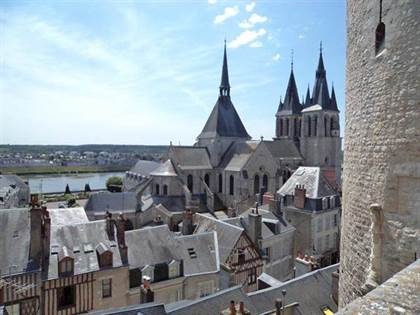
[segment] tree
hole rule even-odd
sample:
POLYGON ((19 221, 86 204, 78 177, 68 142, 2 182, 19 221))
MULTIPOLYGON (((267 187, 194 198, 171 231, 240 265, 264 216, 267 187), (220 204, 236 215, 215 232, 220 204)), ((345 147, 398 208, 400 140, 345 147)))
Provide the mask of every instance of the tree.
POLYGON ((65 188, 65 194, 71 194, 71 192, 68 183, 65 188))
POLYGON ((85 184, 84 191, 86 193, 91 192, 91 189, 89 184, 87 184, 89 183, 85 184))
POLYGON ((120 192, 122 189, 123 181, 122 183, 122 178, 118 176, 112 176, 108 178, 106 182, 106 189, 112 192, 120 192))

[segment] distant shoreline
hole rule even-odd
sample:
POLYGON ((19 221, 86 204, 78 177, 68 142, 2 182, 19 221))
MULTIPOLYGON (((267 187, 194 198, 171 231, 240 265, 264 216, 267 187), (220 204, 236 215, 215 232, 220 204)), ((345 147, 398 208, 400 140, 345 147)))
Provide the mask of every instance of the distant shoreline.
POLYGON ((44 166, 22 167, 0 167, 0 173, 3 174, 30 175, 37 175, 72 174, 95 173, 118 172, 124 172, 129 170, 133 166, 127 165, 104 165, 102 166, 94 165, 92 166, 44 166))

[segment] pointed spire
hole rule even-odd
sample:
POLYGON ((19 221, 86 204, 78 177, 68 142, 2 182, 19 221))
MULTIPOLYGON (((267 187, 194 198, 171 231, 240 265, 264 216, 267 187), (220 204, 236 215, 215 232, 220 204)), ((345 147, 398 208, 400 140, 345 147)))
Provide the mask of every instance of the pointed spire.
POLYGON ((325 76, 325 69, 323 60, 322 49, 322 40, 320 43, 320 52, 318 65, 317 74, 319 73, 320 75, 324 74, 325 76))
POLYGON ((291 53, 291 69, 293 72, 294 58, 294 51, 292 48, 291 53))
POLYGON ((220 91, 220 95, 224 95, 229 96, 230 94, 230 88, 228 70, 227 60, 226 45, 226 39, 224 42, 224 52, 223 63, 222 72, 221 81, 219 89, 220 91))
POLYGON ((304 104, 305 107, 309 107, 311 104, 310 91, 309 82, 308 85, 306 94, 306 98, 304 104))
POLYGON ((335 110, 338 111, 338 108, 336 98, 334 86, 333 82, 332 84, 332 88, 330 104, 330 108, 331 110, 335 110))
MULTIPOLYGON (((286 94, 284 99, 284 103, 280 103, 278 112, 279 111, 291 111, 292 114, 299 113, 301 113, 300 112, 302 108, 299 98, 298 92, 294 75, 293 68, 291 68, 291 71, 287 88, 286 94)), ((293 66, 293 63, 290 65, 293 66)))

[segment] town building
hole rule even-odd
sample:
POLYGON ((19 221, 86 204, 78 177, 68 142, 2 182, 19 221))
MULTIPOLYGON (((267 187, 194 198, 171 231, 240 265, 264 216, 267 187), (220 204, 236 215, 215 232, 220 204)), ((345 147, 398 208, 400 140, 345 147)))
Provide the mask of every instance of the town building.
POLYGON ((339 252, 339 230, 341 211, 340 198, 337 192, 323 175, 320 167, 299 167, 278 191, 278 214, 285 217, 290 224, 296 228, 294 247, 294 253, 295 257, 313 256, 315 258, 314 263, 318 268, 334 263, 338 262, 339 252))
MULTIPOLYGON (((415 0, 399 1, 361 1, 349 0, 347 6, 346 116, 346 124, 344 149, 343 190, 343 211, 341 241, 340 292, 340 308, 367 293, 419 258, 420 254, 420 162, 419 158, 420 146, 420 104, 419 73, 420 55, 419 49, 420 21, 418 17, 419 2, 415 0)), ((418 300, 418 285, 417 291, 413 290, 411 296, 418 300)), ((395 282, 396 287, 405 283, 395 282)))

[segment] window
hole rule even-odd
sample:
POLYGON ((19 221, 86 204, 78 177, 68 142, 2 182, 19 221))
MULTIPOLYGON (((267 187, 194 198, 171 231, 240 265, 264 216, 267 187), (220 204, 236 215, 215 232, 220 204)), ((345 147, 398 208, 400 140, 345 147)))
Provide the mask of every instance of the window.
POLYGON ((136 269, 129 270, 129 287, 132 288, 140 287, 141 283, 142 274, 140 269, 136 268, 136 269))
POLYGON ((68 286, 66 287, 58 288, 57 291, 57 309, 59 310, 75 306, 75 286, 68 286))
POLYGON ((285 135, 288 136, 289 134, 289 119, 286 119, 286 126, 285 135))
POLYGON ((156 196, 157 195, 161 194, 160 193, 160 188, 159 184, 156 184, 155 189, 156 196))
POLYGON ((219 193, 222 193, 223 191, 223 178, 222 174, 219 174, 219 193))
POLYGON ((281 118, 279 121, 279 136, 282 136, 283 134, 283 121, 281 118))
POLYGON ((189 254, 189 255, 191 259, 193 259, 197 258, 197 255, 195 250, 193 249, 195 248, 189 248, 187 249, 189 254))
POLYGON ((154 266, 154 276, 153 278, 155 282, 167 280, 169 278, 168 265, 167 263, 159 263, 154 266))
POLYGON ((240 265, 245 263, 245 254, 243 250, 244 249, 238 249, 238 264, 240 265))
POLYGON ((326 137, 329 136, 328 131, 328 118, 326 117, 324 117, 324 134, 326 137))
POLYGON ((101 254, 100 254, 98 258, 99 258, 99 264, 100 268, 108 267, 112 267, 113 263, 113 253, 110 251, 106 251, 101 254))
POLYGON ((311 135, 311 118, 309 117, 307 118, 308 126, 308 131, 307 131, 309 138, 311 135))
POLYGON ((255 194, 259 193, 259 189, 260 185, 259 175, 257 173, 254 178, 254 194, 255 194))
POLYGON ((168 187, 169 186, 165 185, 163 187, 163 195, 166 195, 164 196, 168 195, 168 187))
POLYGON ((263 258, 265 258, 269 263, 270 259, 270 249, 268 246, 267 248, 263 248, 262 250, 262 254, 263 258))
POLYGON ((204 179, 204 181, 209 188, 210 186, 210 178, 209 174, 205 174, 204 179))
POLYGON ((212 294, 213 292, 213 281, 207 281, 205 282, 199 283, 198 288, 199 286, 199 297, 204 297, 212 294))
POLYGON ((193 177, 192 175, 188 175, 187 178, 187 186, 191 193, 193 193, 193 177))
POLYGON ((112 279, 105 279, 103 280, 102 281, 102 297, 104 298, 111 297, 112 295, 112 279))
POLYGON ((233 175, 230 175, 229 180, 229 193, 230 195, 234 195, 234 179, 233 175))
POLYGON ((169 265, 169 278, 175 278, 179 276, 179 262, 172 260, 169 265))
POLYGON ((314 117, 314 136, 317 136, 317 129, 318 121, 318 117, 314 117))
POLYGON ((268 191, 268 177, 265 173, 263 176, 263 185, 264 191, 268 191))
POLYGON ((144 276, 148 276, 150 278, 150 282, 153 282, 154 280, 154 267, 152 266, 146 265, 141 271, 141 275, 144 276))
POLYGON ((331 197, 330 198, 330 204, 331 208, 335 208, 336 204, 335 206, 335 197, 333 196, 331 197))
POLYGON ((62 276, 67 276, 72 274, 73 272, 73 259, 69 257, 65 257, 67 258, 63 258, 59 263, 59 274, 62 276))

